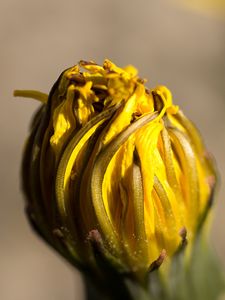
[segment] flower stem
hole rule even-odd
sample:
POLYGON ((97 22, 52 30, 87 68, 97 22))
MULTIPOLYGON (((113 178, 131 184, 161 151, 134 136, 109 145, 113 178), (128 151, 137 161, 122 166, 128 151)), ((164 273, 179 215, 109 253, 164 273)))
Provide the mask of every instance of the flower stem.
POLYGON ((127 300, 153 300, 146 290, 140 285, 128 279, 124 281, 121 277, 119 280, 110 280, 104 283, 97 285, 89 278, 85 277, 84 279, 86 296, 86 300, 116 300, 120 299, 127 300))

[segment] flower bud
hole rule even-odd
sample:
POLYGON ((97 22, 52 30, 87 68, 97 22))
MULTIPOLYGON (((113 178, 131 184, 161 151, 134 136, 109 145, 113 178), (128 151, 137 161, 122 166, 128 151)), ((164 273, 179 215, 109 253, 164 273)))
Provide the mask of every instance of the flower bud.
POLYGON ((107 262, 119 271, 131 273, 146 272, 159 266, 165 257, 171 258, 185 241, 192 244, 211 203, 212 193, 215 181, 215 173, 213 163, 204 146, 197 130, 177 106, 173 105, 171 92, 163 85, 150 90, 144 86, 145 81, 137 76, 137 71, 132 65, 121 69, 106 59, 102 67, 93 62, 80 61, 78 65, 64 71, 54 85, 49 96, 33 91, 15 91, 15 96, 31 96, 44 102, 33 120, 23 159, 23 187, 27 201, 27 209, 30 220, 43 238, 72 263, 81 268, 98 270, 98 260, 96 252, 107 262))

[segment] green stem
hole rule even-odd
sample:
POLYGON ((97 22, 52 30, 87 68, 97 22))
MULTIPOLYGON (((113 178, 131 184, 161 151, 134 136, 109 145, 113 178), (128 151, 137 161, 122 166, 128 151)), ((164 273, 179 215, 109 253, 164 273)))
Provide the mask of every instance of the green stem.
POLYGON ((135 282, 129 279, 117 278, 116 280, 112 280, 112 278, 108 280, 104 280, 101 284, 97 285, 95 283, 91 278, 84 277, 85 288, 86 296, 86 300, 117 300, 121 299, 126 300, 153 300, 146 290, 142 286, 135 282))

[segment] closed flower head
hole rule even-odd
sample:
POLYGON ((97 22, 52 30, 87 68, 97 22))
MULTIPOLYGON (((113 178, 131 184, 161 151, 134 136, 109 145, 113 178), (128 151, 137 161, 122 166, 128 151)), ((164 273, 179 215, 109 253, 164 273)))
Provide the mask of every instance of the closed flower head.
POLYGON ((171 92, 164 85, 149 89, 145 87, 145 81, 137 76, 137 70, 132 66, 120 68, 106 59, 102 67, 93 62, 80 61, 78 65, 64 71, 56 82, 48 96, 34 91, 15 91, 16 96, 30 96, 43 102, 32 123, 31 133, 26 146, 23 163, 23 185, 27 200, 28 213, 31 221, 45 239, 72 263, 85 268, 96 268, 96 250, 111 264, 129 272, 147 271, 157 263, 160 264, 165 256, 172 257, 186 239, 191 245, 210 204, 215 178, 214 168, 210 157, 207 153, 197 130, 177 106, 173 104, 171 92))

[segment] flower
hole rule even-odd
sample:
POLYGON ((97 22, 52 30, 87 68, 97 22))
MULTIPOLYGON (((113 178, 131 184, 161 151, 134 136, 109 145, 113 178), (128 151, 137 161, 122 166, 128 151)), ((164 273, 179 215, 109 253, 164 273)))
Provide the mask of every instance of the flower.
POLYGON ((122 270, 132 273, 145 272, 159 266, 166 255, 170 260, 186 240, 192 244, 207 212, 210 205, 216 177, 213 163, 204 146, 198 131, 177 106, 173 104, 171 92, 163 85, 149 90, 145 86, 145 81, 137 76, 137 70, 132 66, 120 68, 106 59, 102 67, 93 62, 81 61, 76 65, 64 71, 54 85, 49 96, 35 91, 15 91, 15 96, 31 96, 44 102, 32 121, 31 132, 26 145, 23 162, 23 187, 27 200, 27 209, 30 220, 41 235, 58 251, 71 262, 81 268, 96 268, 95 250, 99 251, 106 261, 122 270))

